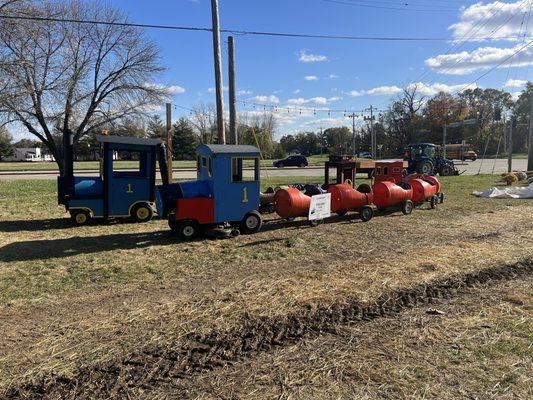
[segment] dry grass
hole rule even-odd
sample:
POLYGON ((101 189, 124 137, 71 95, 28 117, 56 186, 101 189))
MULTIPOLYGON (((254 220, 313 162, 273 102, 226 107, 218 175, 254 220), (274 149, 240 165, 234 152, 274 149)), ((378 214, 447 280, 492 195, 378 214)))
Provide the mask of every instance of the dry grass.
POLYGON ((487 187, 493 178, 458 177, 446 181, 449 202, 437 210, 418 209, 409 217, 391 214, 364 224, 354 219, 339 220, 312 228, 298 221, 277 230, 275 224, 258 235, 241 237, 230 241, 202 241, 182 244, 169 235, 163 221, 143 225, 117 224, 72 229, 59 218, 61 211, 54 207, 53 184, 45 182, 26 182, 0 183, 0 302, 0 370, 0 386, 19 385, 24 381, 48 373, 69 374, 80 366, 116 359, 150 344, 178 343, 188 333, 207 333, 215 329, 226 330, 238 327, 247 316, 273 317, 286 315, 307 305, 328 304, 350 296, 369 301, 385 291, 456 274, 533 257, 533 222, 530 217, 533 207, 529 201, 476 199, 469 195, 472 190, 487 187))

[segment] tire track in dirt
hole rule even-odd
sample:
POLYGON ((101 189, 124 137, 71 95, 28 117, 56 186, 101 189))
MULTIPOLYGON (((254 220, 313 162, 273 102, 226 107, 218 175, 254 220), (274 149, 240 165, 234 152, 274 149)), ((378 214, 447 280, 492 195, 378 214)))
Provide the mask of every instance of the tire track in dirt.
POLYGON ((109 398, 142 397, 143 393, 163 383, 185 378, 199 372, 224 366, 259 351, 267 351, 274 347, 292 343, 309 335, 324 332, 335 332, 337 327, 350 322, 367 321, 386 316, 396 315, 404 309, 429 303, 436 299, 451 298, 463 289, 498 281, 515 279, 521 276, 531 275, 533 271, 533 259, 526 259, 517 263, 491 267, 477 272, 457 275, 386 293, 370 302, 362 302, 356 298, 349 298, 342 302, 304 307, 298 312, 283 317, 269 318, 247 317, 238 328, 228 331, 214 331, 206 335, 190 334, 179 342, 166 346, 150 346, 113 362, 80 369, 71 377, 51 375, 17 388, 11 388, 0 397, 7 399, 42 399, 75 398, 80 399, 109 398))

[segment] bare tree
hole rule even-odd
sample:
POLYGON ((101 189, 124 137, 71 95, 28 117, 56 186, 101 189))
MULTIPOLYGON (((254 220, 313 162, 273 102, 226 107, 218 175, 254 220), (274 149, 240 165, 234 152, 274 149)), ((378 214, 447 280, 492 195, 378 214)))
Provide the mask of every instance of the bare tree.
POLYGON ((17 3, 20 3, 24 0, 0 0, 0 12, 4 12, 8 10, 10 6, 14 6, 16 2, 17 3))
POLYGON ((200 103, 193 108, 192 113, 189 119, 195 129, 198 136, 199 143, 206 144, 213 144, 217 133, 216 130, 216 107, 212 104, 208 104, 200 103))
MULTIPOLYGON (((63 159, 62 148, 58 145, 63 135, 72 134, 75 143, 90 131, 99 129, 108 124, 140 113, 161 102, 166 93, 162 86, 150 84, 163 69, 160 65, 159 52, 154 42, 145 37, 138 29, 127 26, 46 21, 34 21, 23 19, 3 20, 0 29, 0 87, 2 91, 0 98, 0 113, 6 120, 19 122, 46 145, 55 158, 63 173, 63 159)), ((118 10, 96 1, 66 0, 55 1, 45 0, 24 5, 20 10, 23 14, 46 18, 81 20, 96 20, 114 23, 127 22, 125 15, 118 10)))

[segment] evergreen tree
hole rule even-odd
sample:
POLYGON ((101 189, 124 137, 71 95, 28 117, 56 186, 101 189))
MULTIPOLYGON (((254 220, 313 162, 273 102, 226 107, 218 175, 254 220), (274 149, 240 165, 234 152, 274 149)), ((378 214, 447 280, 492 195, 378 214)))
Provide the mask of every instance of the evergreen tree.
POLYGON ((173 150, 173 155, 174 159, 181 160, 194 159, 197 142, 194 130, 190 122, 186 118, 182 117, 174 123, 173 128, 172 144, 173 150))

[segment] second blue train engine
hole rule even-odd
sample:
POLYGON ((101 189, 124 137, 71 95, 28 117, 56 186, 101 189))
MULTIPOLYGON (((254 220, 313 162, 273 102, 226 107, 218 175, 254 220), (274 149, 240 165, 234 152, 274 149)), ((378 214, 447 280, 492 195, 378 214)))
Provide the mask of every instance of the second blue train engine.
POLYGON ((262 228, 262 217, 258 211, 260 202, 259 150, 255 147, 243 145, 200 145, 197 149, 197 180, 158 187, 158 209, 163 209, 162 214, 167 214, 170 228, 183 239, 189 240, 197 236, 203 228, 230 224, 239 226, 241 233, 256 233, 262 228))
POLYGON ((72 142, 64 144, 65 153, 64 174, 58 178, 58 202, 64 206, 70 212, 73 222, 78 225, 84 225, 95 219, 127 218, 140 222, 146 222, 152 219, 154 213, 155 197, 156 159, 159 158, 161 174, 164 184, 168 182, 168 174, 164 152, 164 147, 159 139, 151 139, 115 136, 97 135, 97 140, 101 143, 100 162, 100 175, 95 177, 74 176, 73 169, 73 149, 72 142), (125 155, 139 163, 134 170, 121 171, 116 165, 115 154, 125 155))

